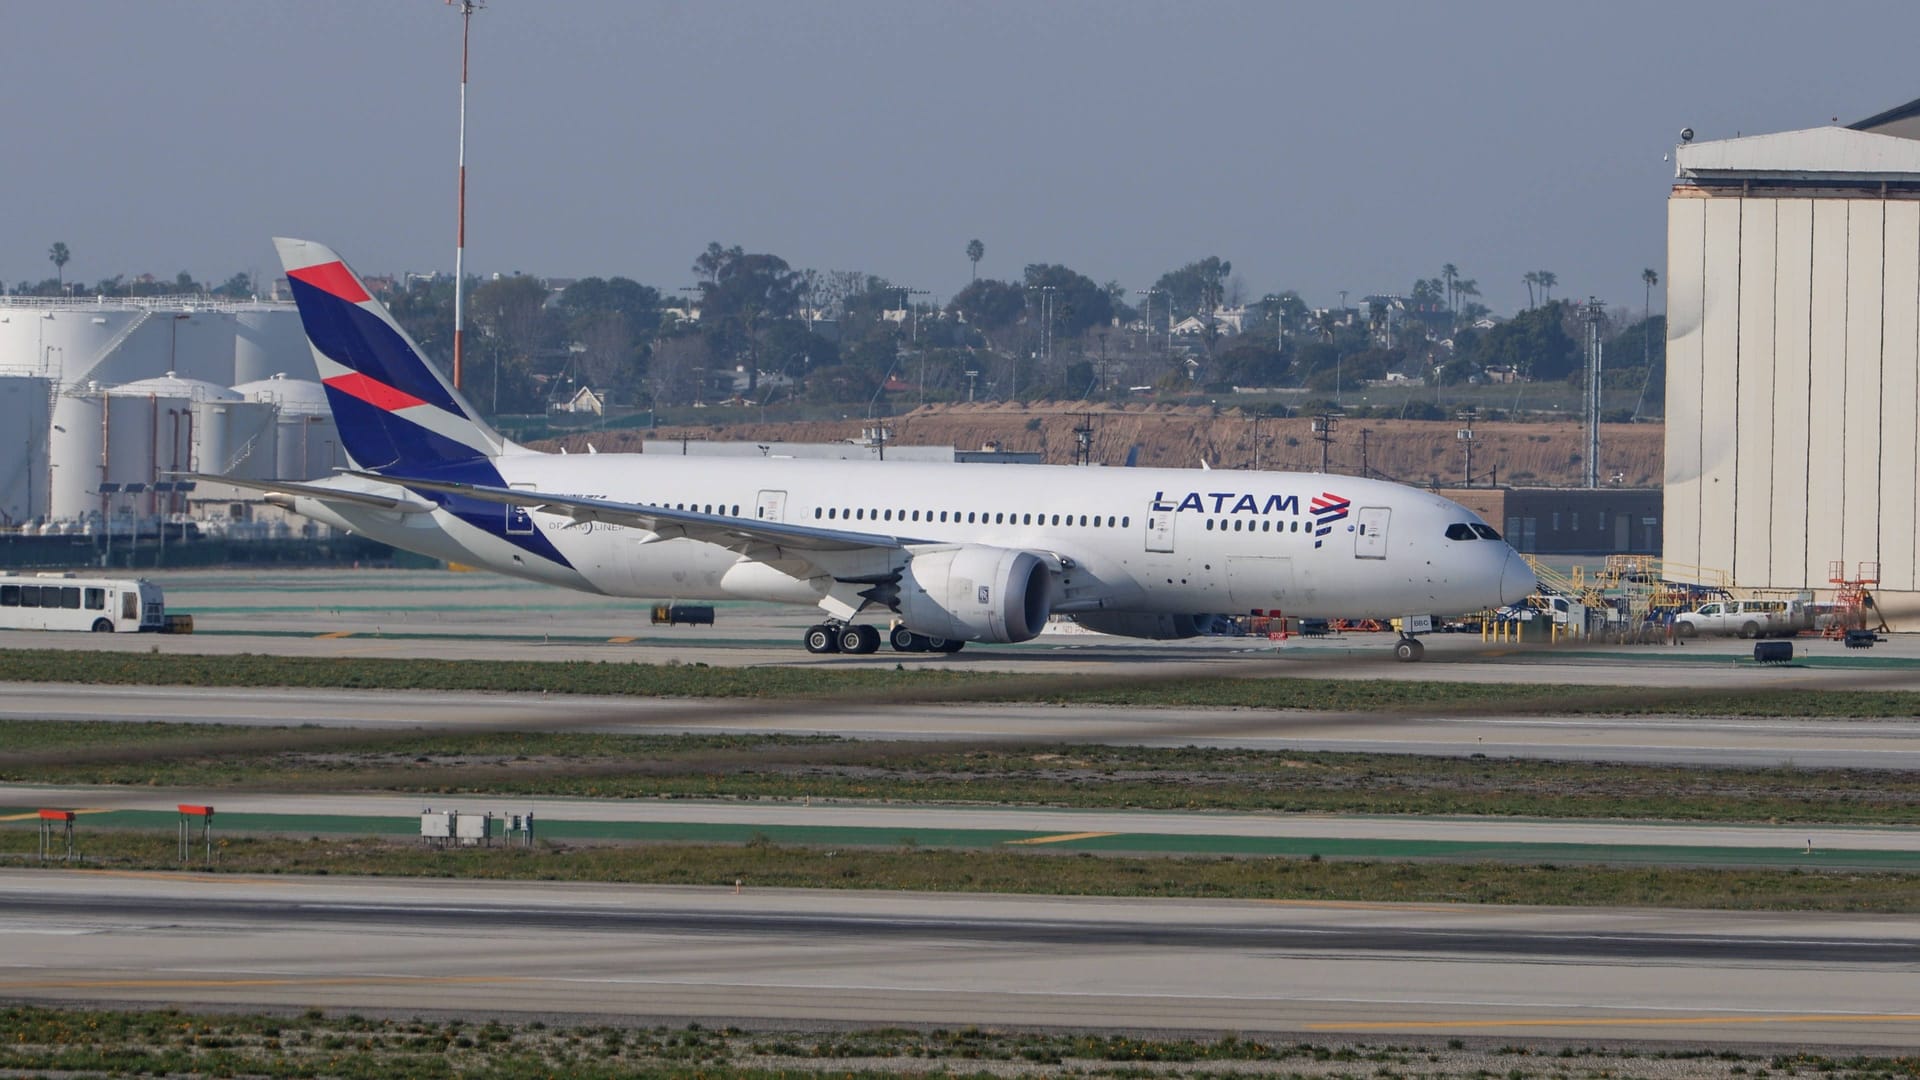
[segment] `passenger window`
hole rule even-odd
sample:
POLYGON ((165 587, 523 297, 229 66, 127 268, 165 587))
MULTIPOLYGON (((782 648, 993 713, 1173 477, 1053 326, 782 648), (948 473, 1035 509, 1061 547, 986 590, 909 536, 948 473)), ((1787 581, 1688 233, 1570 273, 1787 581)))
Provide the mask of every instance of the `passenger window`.
POLYGON ((822 509, 817 507, 816 508, 814 514, 815 520, 821 519, 823 515, 822 509))
MULTIPOLYGON (((1121 527, 1127 527, 1130 523, 1130 516, 1121 517, 1121 527)), ((1113 519, 1109 516, 1108 521, 1110 528, 1112 525, 1113 519)))
POLYGON ((1022 524, 1032 525, 1032 516, 1030 513, 1023 515, 1022 524))
POLYGON ((994 516, 994 524, 1004 524, 1004 513, 1000 512, 996 512, 994 516))
POLYGON ((939 515, 939 522, 946 523, 948 519, 948 511, 941 511, 939 515))
POLYGON ((1207 531, 1213 531, 1215 527, 1215 523, 1213 519, 1210 518, 1206 520, 1205 527, 1207 531))
POLYGON ((78 610, 81 606, 81 596, 79 587, 60 587, 60 605, 63 609, 78 610))
POLYGON ((1244 522, 1240 519, 1235 519, 1233 523, 1234 531, 1242 531, 1244 522))
POLYGON ((1472 526, 1473 531, 1481 538, 1487 540, 1498 541, 1502 539, 1501 534, 1486 524, 1474 523, 1472 526))
POLYGON ((0 607, 21 607, 21 585, 5 585, 0 587, 0 607))
POLYGON ((857 520, 865 520, 865 509, 856 509, 855 514, 857 520))
POLYGON ((920 510, 913 510, 911 520, 917 522, 920 520, 920 510))
POLYGON ((1476 539, 1476 533, 1470 525, 1463 523, 1455 523, 1448 526, 1445 531, 1446 538, 1453 541, 1470 541, 1476 539))
POLYGON ((19 606, 23 608, 40 608, 40 586, 21 586, 19 606))
POLYGON ((972 524, 976 523, 976 512, 968 512, 967 515, 966 520, 968 524, 972 524))
POLYGON ((884 511, 884 520, 892 521, 893 512, 890 508, 884 511))

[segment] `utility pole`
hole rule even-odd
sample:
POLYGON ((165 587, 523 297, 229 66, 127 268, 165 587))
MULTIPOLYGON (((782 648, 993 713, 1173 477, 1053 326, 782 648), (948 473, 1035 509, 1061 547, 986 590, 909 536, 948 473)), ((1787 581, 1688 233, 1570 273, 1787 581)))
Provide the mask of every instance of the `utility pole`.
POLYGON ((446 0, 451 4, 458 4, 462 18, 462 55, 459 100, 458 177, 456 246, 454 273, 455 280, 452 378, 456 391, 463 386, 464 332, 464 272, 465 148, 469 45, 471 17, 482 5, 481 0, 446 0))
POLYGON ((1330 473, 1330 448, 1337 422, 1340 417, 1339 413, 1322 413, 1313 420, 1312 430, 1315 438, 1321 445, 1321 460, 1320 473, 1330 473))
POLYGON ((1585 477, 1587 489, 1597 488, 1599 481, 1600 427, 1602 396, 1602 365, 1604 320, 1604 304, 1591 296, 1585 308, 1584 316, 1587 326, 1587 347, 1589 364, 1587 404, 1588 416, 1588 433, 1585 477))
POLYGON ((1083 414, 1081 423, 1073 429, 1077 441, 1075 459, 1077 464, 1083 466, 1090 465, 1092 441, 1095 431, 1091 411, 1083 414))
POLYGON ((1364 479, 1372 475, 1369 463, 1369 437, 1373 429, 1364 426, 1360 431, 1360 474, 1364 479))
POLYGON ((1475 436, 1472 425, 1477 412, 1476 408, 1468 407, 1462 413, 1466 426, 1457 431, 1457 437, 1463 444, 1465 452, 1465 474, 1463 486, 1471 487, 1473 483, 1473 451, 1475 436))

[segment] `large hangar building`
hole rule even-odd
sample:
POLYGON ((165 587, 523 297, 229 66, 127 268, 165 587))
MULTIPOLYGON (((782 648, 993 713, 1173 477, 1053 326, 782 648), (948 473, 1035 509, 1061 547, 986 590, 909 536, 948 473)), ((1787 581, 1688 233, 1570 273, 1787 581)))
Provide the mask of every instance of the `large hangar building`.
POLYGON ((1881 594, 1920 592, 1920 218, 1920 100, 1860 123, 1681 145, 1669 203, 1667 384, 1663 556, 1670 578, 1762 589, 1827 590, 1835 578, 1873 577, 1881 594))

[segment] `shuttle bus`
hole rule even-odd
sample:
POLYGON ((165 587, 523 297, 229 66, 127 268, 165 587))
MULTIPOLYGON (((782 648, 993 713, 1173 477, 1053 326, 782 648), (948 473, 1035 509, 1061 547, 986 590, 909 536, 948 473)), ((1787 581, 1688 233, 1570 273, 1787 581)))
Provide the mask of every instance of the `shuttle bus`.
POLYGON ((161 586, 144 580, 84 577, 69 573, 44 573, 31 576, 0 572, 0 629, 112 632, 164 631, 167 623, 161 586))

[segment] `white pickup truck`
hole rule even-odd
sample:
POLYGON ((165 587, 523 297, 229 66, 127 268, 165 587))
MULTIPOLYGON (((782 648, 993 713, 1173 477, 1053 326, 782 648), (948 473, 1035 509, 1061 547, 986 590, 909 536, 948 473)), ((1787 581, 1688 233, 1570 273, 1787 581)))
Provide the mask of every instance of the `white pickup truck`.
POLYGON ((1789 637, 1814 628, 1814 613, 1810 605, 1801 600, 1729 600, 1707 603, 1695 610, 1677 615, 1674 622, 1674 634, 1682 638, 1705 634, 1737 636, 1743 638, 1789 637))

